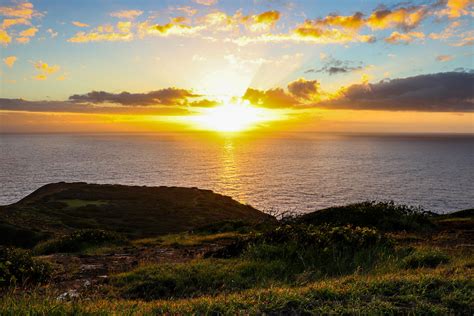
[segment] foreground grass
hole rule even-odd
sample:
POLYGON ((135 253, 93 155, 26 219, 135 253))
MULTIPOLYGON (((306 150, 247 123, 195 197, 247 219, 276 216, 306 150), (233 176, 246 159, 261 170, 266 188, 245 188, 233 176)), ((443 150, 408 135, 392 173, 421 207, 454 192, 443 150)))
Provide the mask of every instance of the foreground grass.
POLYGON ((238 232, 225 232, 221 233, 209 234, 208 235, 185 233, 175 234, 171 234, 159 237, 151 238, 146 238, 135 240, 131 243, 138 246, 163 246, 182 247, 195 246, 212 243, 224 240, 233 240, 243 235, 238 232))
POLYGON ((2 315, 17 315, 21 314, 40 315, 86 314, 149 315, 166 313, 171 314, 222 314, 226 315, 245 314, 301 314, 305 313, 328 314, 384 314, 407 313, 443 315, 450 314, 471 314, 474 310, 474 298, 473 263, 453 265, 435 269, 420 269, 381 275, 356 275, 317 282, 301 287, 276 287, 260 290, 253 289, 228 295, 206 296, 183 300, 160 300, 148 302, 132 300, 79 300, 71 302, 59 302, 52 298, 42 298, 34 295, 6 296, 0 300, 0 310, 2 315))

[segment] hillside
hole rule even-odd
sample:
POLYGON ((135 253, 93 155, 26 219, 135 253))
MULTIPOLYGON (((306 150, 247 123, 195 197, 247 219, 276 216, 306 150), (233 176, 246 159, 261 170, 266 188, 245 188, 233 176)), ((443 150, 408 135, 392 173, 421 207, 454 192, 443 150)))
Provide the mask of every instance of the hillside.
POLYGON ((16 244, 22 246, 30 246, 46 236, 66 233, 78 229, 100 229, 122 233, 131 237, 144 237, 186 231, 217 222, 239 220, 250 222, 273 220, 273 218, 247 205, 242 204, 229 197, 196 188, 107 185, 80 183, 66 183, 62 182, 46 185, 14 204, 0 207, 1 244, 16 244))

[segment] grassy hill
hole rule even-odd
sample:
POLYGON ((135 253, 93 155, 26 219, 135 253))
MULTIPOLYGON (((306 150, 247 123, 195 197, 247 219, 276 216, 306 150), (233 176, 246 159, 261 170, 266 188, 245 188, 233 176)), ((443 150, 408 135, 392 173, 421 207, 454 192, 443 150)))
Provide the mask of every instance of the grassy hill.
POLYGON ((133 237, 145 237, 192 230, 202 226, 224 221, 241 220, 254 223, 273 219, 272 217, 261 212, 248 205, 244 205, 228 197, 205 190, 194 188, 170 187, 156 187, 90 184, 84 183, 55 183, 46 185, 14 204, 0 207, 0 244, 16 244, 20 246, 28 246, 47 236, 62 234, 78 229, 99 229, 118 232, 133 237))
POLYGON ((474 311, 474 213, 473 209, 440 216, 415 208, 383 202, 367 202, 330 208, 298 217, 277 220, 231 199, 204 190, 176 188, 154 188, 60 183, 46 186, 17 203, 3 208, 2 218, 18 238, 52 235, 47 241, 42 241, 29 250, 0 246, 0 315, 110 315, 196 314, 201 315, 336 315, 420 314, 425 315, 472 315, 474 311), (166 214, 167 225, 160 223, 158 214, 166 214), (139 214, 139 218, 129 218, 131 214, 139 214))

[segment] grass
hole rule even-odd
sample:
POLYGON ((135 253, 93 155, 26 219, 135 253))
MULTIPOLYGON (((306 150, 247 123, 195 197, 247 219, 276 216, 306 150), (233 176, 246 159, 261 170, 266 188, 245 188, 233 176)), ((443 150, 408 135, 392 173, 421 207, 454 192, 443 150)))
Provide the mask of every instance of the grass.
POLYGON ((117 233, 100 230, 79 230, 69 234, 48 240, 35 246, 33 250, 36 255, 45 255, 55 253, 68 253, 82 251, 86 250, 87 248, 96 247, 107 244, 121 244, 125 242, 125 238, 117 233))
POLYGON ((182 247, 187 247, 213 243, 225 240, 233 240, 243 235, 237 232, 233 232, 229 231, 229 232, 218 233, 206 235, 198 234, 187 233, 175 234, 171 234, 160 237, 139 239, 132 242, 134 245, 141 246, 155 246, 159 245, 163 246, 182 247))
POLYGON ((379 230, 388 232, 393 231, 426 231, 433 230, 435 225, 432 220, 433 214, 425 211, 421 208, 395 204, 393 201, 389 202, 382 202, 368 201, 365 202, 330 208, 307 214, 297 218, 297 222, 316 225, 327 224, 340 226, 341 225, 351 225, 377 228, 379 230))
POLYGON ((0 312, 4 315, 30 314, 39 315, 90 314, 107 315, 111 313, 124 315, 189 314, 209 315, 264 314, 391 314, 427 314, 434 315, 461 314, 470 315, 474 310, 474 299, 471 294, 474 290, 474 284, 472 280, 472 269, 468 271, 444 267, 443 269, 427 270, 421 274, 417 271, 387 274, 379 276, 353 276, 325 280, 298 287, 279 286, 266 289, 252 289, 232 294, 223 294, 215 296, 203 296, 191 299, 171 300, 158 300, 147 302, 132 300, 105 300, 97 299, 60 303, 53 298, 25 294, 16 297, 8 296, 0 300, 0 312), (471 275, 470 280, 465 274, 471 275))
MULTIPOLYGON (((0 207, 0 224, 4 224, 13 229, 12 235, 16 231, 36 233, 50 235, 59 235, 79 229, 99 229, 118 232, 133 238, 145 238, 194 230, 217 223, 227 222, 227 226, 232 226, 231 222, 242 222, 242 226, 249 225, 264 221, 273 221, 274 218, 255 209, 250 206, 241 204, 229 197, 217 194, 209 190, 202 190, 195 188, 106 185, 79 183, 57 183, 44 186, 15 204, 0 207)), ((4 244, 4 239, 0 239, 0 244, 4 244)))
MULTIPOLYGON (((228 221, 197 228, 185 233, 176 233, 133 240, 122 251, 132 247, 130 254, 144 253, 143 260, 126 268, 125 272, 109 275, 108 281, 90 290, 81 290, 81 296, 75 300, 60 302, 55 298, 65 291, 54 284, 27 292, 11 290, 0 293, 0 315, 28 314, 33 315, 96 315, 122 314, 126 315, 187 314, 209 315, 264 314, 275 315, 284 314, 427 314, 431 315, 464 314, 469 315, 474 313, 474 258, 471 246, 473 221, 470 210, 461 212, 462 222, 455 216, 435 216, 418 209, 386 203, 367 202, 328 210, 277 223, 250 225, 244 222, 228 221)), ((117 248, 108 244, 94 243, 80 253, 91 256, 98 255, 94 260, 110 260, 109 252, 115 252, 117 248)), ((66 258, 79 259, 80 255, 69 254, 66 258)))
POLYGON ((103 201, 97 200, 96 201, 90 200, 70 199, 65 199, 61 200, 56 200, 61 203, 65 203, 69 208, 76 208, 83 207, 91 205, 94 206, 98 206, 107 205, 108 203, 107 201, 103 201))
POLYGON ((403 259, 402 264, 403 267, 413 269, 426 267, 430 268, 434 268, 442 264, 448 263, 450 259, 448 255, 438 249, 423 249, 421 250, 416 250, 412 253, 403 259))

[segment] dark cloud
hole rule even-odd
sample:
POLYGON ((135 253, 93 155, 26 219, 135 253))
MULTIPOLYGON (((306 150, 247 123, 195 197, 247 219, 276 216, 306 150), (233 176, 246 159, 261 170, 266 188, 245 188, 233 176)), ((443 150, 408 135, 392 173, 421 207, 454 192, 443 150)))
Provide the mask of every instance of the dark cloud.
POLYGON ((341 96, 337 99, 316 104, 315 106, 331 108, 383 110, 400 111, 457 112, 472 112, 474 109, 474 74, 469 72, 448 72, 432 74, 422 75, 400 79, 384 80, 374 84, 358 84, 352 85, 342 91, 341 96))
POLYGON ((127 92, 115 93, 111 93, 103 91, 94 91, 80 95, 78 94, 70 96, 69 100, 74 102, 99 104, 102 103, 114 103, 123 105, 134 106, 163 105, 188 105, 188 98, 195 98, 201 96, 194 94, 188 90, 171 87, 169 88, 153 91, 146 93, 133 93, 127 92))
POLYGON ((362 62, 346 61, 338 60, 333 58, 329 58, 327 62, 324 63, 323 67, 310 69, 305 71, 305 73, 326 73, 330 75, 342 74, 360 70, 364 67, 362 62))
POLYGON ((299 103, 297 99, 280 88, 278 88, 267 90, 258 90, 249 87, 242 98, 257 106, 271 108, 289 108, 299 103))
POLYGON ((319 84, 317 80, 306 80, 301 78, 288 84, 288 90, 291 95, 300 99, 305 100, 311 100, 318 95, 319 91, 319 84))

